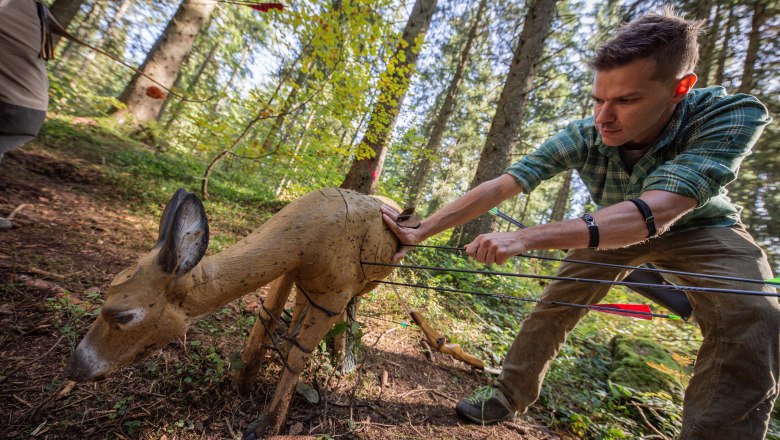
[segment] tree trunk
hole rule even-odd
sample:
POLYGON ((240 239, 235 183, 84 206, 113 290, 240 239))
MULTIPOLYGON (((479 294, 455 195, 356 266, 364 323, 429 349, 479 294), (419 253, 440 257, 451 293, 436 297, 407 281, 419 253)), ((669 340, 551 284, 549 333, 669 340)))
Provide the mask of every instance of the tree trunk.
MULTIPOLYGON (((573 170, 570 170, 564 174, 564 178, 557 194, 555 202, 552 209, 549 221, 550 223, 563 221, 566 212, 566 208, 568 205, 572 179, 573 179, 573 170)), ((555 251, 551 250, 542 250, 539 255, 546 257, 552 257, 555 251)))
MULTIPOLYGON (((85 0, 55 0, 51 5, 49 9, 52 15, 63 28, 67 30, 74 17, 75 17, 85 0)), ((55 48, 62 37, 56 34, 52 34, 52 43, 55 48)))
POLYGON ((736 16, 735 12, 736 6, 732 4, 729 11, 729 17, 724 32, 722 47, 718 55, 718 59, 715 77, 715 85, 722 85, 724 80, 726 62, 729 56, 731 45, 731 37, 732 31, 735 25, 736 16))
MULTIPOLYGON (((529 7, 505 84, 482 151, 475 175, 470 185, 472 189, 480 184, 496 177, 502 173, 510 163, 510 155, 516 144, 524 109, 528 94, 532 88, 536 65, 543 54, 545 40, 550 31, 555 12, 556 0, 537 0, 529 7)), ((492 226, 492 217, 486 214, 456 229, 453 233, 450 244, 458 246, 470 242, 478 235, 489 232, 492 226)))
POLYGON ((371 116, 370 121, 350 169, 340 187, 370 194, 374 192, 380 175, 387 150, 387 145, 413 74, 423 40, 430 24, 437 0, 416 0, 402 35, 402 39, 388 63, 387 69, 380 80, 380 94, 371 116))
MULTIPOLYGON (((120 21, 129 8, 130 4, 130 0, 122 0, 108 25, 99 42, 96 46, 102 48, 111 54, 119 56, 119 52, 123 45, 119 44, 114 38, 114 34, 117 26, 120 21)), ((97 54, 91 50, 83 61, 79 71, 84 72, 88 69, 97 54)), ((124 38, 120 41, 124 44, 124 38)))
POLYGON ((408 202, 409 206, 416 207, 428 176, 434 160, 438 155, 442 137, 450 117, 453 113, 457 94, 466 68, 470 61, 472 46, 481 25, 483 14, 486 8, 487 0, 481 0, 478 7, 474 21, 471 27, 464 46, 461 52, 456 70, 447 90, 444 101, 431 130, 428 142, 425 148, 409 191, 410 198, 408 202))
MULTIPOLYGON (((100 14, 103 9, 99 3, 95 2, 90 5, 90 7, 85 16, 81 21, 79 27, 70 33, 82 40, 86 40, 88 35, 99 25, 100 14)), ((57 68, 60 68, 65 65, 73 55, 81 46, 71 40, 69 40, 61 52, 57 64, 57 68)), ((53 33, 52 37, 53 41, 56 41, 53 33)))
POLYGON ((720 34, 721 14, 721 4, 719 1, 715 8, 713 20, 706 34, 701 49, 701 60, 698 67, 698 85, 701 87, 708 87, 710 74, 712 69, 715 47, 717 39, 720 34))
MULTIPOLYGON (((297 171, 296 158, 301 150, 305 136, 309 129, 313 121, 314 117, 317 113, 316 109, 312 109, 310 112, 304 125, 303 130, 299 137, 295 147, 290 156, 290 160, 288 162, 275 194, 277 198, 281 198, 285 192, 287 186, 297 171)), ((308 143, 304 148, 300 155, 301 157, 305 156, 308 143)))
POLYGON ((760 28, 768 20, 767 7, 767 2, 763 0, 755 0, 751 25, 751 30, 749 34, 749 41, 744 63, 741 83, 737 91, 739 93, 749 93, 753 90, 755 83, 755 68, 761 41, 761 35, 760 28))
MULTIPOLYGON (((173 84, 184 60, 192 48, 196 38, 213 10, 216 3, 196 0, 184 0, 173 17, 168 24, 147 55, 146 59, 139 69, 169 89, 173 84)), ((156 85, 148 79, 136 73, 118 99, 126 104, 126 108, 116 112, 114 116, 118 121, 123 121, 132 115, 134 124, 143 126, 152 121, 156 120, 162 106, 163 100, 150 97, 146 94, 148 88, 156 85)))
MULTIPOLYGON (((194 91, 198 84, 201 77, 213 60, 219 47, 219 42, 214 42, 205 57, 196 70, 196 71, 187 85, 186 90, 187 95, 189 95, 194 91)), ((165 126, 167 130, 180 112, 184 105, 183 101, 179 100, 173 110, 171 116, 168 120, 165 126)), ((158 122, 161 121, 172 99, 170 94, 165 96, 165 98, 157 117, 158 122)), ((182 73, 181 69, 174 82, 174 87, 178 88, 182 78, 182 73)))
POLYGON ((307 72, 311 69, 312 64, 310 64, 305 68, 301 68, 298 72, 296 77, 291 84, 291 89, 285 101, 279 111, 263 141, 260 153, 264 153, 270 149, 274 139, 276 138, 284 123, 286 116, 296 101, 298 93, 304 85, 308 78, 307 72))
POLYGON ((564 174, 564 179, 557 194, 555 203, 554 203, 549 222, 558 222, 563 220, 564 218, 569 198, 571 183, 573 176, 573 170, 570 170, 564 174))
POLYGON ((220 111, 220 107, 226 97, 226 92, 231 85, 233 84, 237 77, 241 72, 241 70, 248 58, 250 54, 250 49, 247 45, 242 49, 240 58, 238 63, 233 68, 227 82, 223 86, 220 91, 219 99, 216 102, 213 107, 213 113, 217 113, 220 111))
MULTIPOLYGON (((114 15, 108 25, 101 39, 100 46, 108 48, 113 42, 113 35, 122 19, 129 9, 131 4, 131 0, 122 0, 114 15)), ((115 50, 118 48, 111 48, 115 50)), ((118 55, 115 51, 114 53, 118 55)))

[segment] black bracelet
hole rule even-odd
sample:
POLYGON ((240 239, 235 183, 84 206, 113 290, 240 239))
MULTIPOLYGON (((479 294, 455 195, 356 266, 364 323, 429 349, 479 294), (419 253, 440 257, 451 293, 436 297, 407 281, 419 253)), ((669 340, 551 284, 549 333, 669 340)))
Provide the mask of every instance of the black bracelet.
POLYGON ((599 244, 599 231, 598 226, 595 221, 591 214, 586 213, 581 217, 587 225, 589 231, 590 237, 588 247, 591 248, 597 248, 599 244))
POLYGON ((637 198, 638 199, 629 199, 628 201, 632 202, 638 209, 644 218, 648 230, 648 234, 647 238, 653 237, 657 234, 657 230, 654 221, 654 217, 650 208, 647 203, 642 200, 637 198))

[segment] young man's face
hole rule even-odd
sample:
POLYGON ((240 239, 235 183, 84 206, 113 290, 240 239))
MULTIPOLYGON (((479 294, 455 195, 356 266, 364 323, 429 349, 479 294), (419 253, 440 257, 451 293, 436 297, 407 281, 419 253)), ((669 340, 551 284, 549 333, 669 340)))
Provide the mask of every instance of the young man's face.
POLYGON ((683 97, 675 94, 677 82, 652 79, 655 69, 655 62, 651 59, 640 59, 622 67, 596 71, 592 93, 594 101, 594 123, 601 136, 604 144, 615 147, 648 145, 657 139, 669 121, 676 105, 683 97))

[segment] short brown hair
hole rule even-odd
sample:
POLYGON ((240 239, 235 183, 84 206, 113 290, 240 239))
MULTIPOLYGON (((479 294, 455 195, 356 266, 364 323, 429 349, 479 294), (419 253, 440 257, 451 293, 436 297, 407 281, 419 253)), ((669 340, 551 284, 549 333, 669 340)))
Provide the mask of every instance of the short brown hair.
POLYGON ((628 23, 621 25, 617 30, 617 36, 602 45, 588 65, 595 70, 608 70, 626 65, 639 59, 650 58, 656 62, 656 69, 653 79, 660 80, 674 79, 693 72, 699 59, 699 48, 697 37, 702 28, 703 20, 686 20, 680 16, 670 7, 666 7, 661 13, 652 13, 644 15, 628 23))

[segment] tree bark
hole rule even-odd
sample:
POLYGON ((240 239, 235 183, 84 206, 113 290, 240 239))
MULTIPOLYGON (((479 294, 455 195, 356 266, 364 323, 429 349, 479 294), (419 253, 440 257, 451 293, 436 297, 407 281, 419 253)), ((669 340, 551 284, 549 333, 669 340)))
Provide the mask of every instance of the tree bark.
POLYGON ((403 32, 401 41, 389 61, 387 68, 380 81, 380 95, 372 112, 369 124, 363 138, 358 147, 357 153, 341 187, 369 194, 374 192, 380 175, 387 151, 387 145, 413 74, 422 43, 429 27, 436 4, 436 0, 416 0, 403 32))
POLYGON ((470 61, 472 47, 482 21, 482 17, 486 8, 487 0, 481 0, 464 46, 461 52, 455 72, 446 92, 442 106, 432 127, 428 141, 409 190, 409 197, 408 206, 416 207, 429 174, 435 158, 439 155, 439 150, 442 138, 448 122, 454 110, 457 94, 461 84, 464 73, 470 61))
MULTIPOLYGON (((205 57, 196 70, 190 81, 187 83, 186 92, 188 95, 193 92, 199 83, 201 77, 210 64, 212 63, 219 47, 219 42, 214 42, 205 57)), ((179 100, 165 126, 167 130, 178 115, 184 106, 184 102, 179 100)), ((161 121, 172 99, 170 94, 165 96, 164 101, 157 116, 157 122, 161 121)), ((182 71, 180 70, 174 82, 174 87, 177 88, 182 80, 182 71)), ((187 63, 185 59, 185 64, 187 63)))
POLYGON ((290 91, 284 103, 278 112, 278 116, 274 120, 265 137, 262 144, 260 153, 264 153, 268 151, 281 129, 288 113, 297 99, 299 91, 303 88, 308 78, 307 73, 313 64, 309 64, 305 69, 301 68, 297 73, 296 77, 292 82, 290 91))
MULTIPOLYGON (((570 170, 564 174, 563 181, 557 194, 555 202, 552 209, 549 221, 550 223, 563 221, 566 212, 566 208, 568 205, 571 188, 571 184, 573 177, 573 170, 570 170)), ((539 255, 546 257, 550 257, 554 255, 554 251, 550 250, 542 250, 539 255)))
MULTIPOLYGON (((49 9, 52 15, 63 28, 67 30, 74 17, 75 17, 85 0, 55 0, 51 5, 49 9)), ((53 47, 56 48, 56 46, 62 37, 56 34, 52 34, 52 39, 53 47)))
MULTIPOLYGON (((94 1, 90 6, 83 19, 81 20, 78 28, 70 32, 78 38, 85 41, 87 40, 89 35, 98 27, 100 14, 103 9, 101 5, 94 1)), ((62 50, 57 61, 57 68, 59 68, 66 64, 73 55, 81 46, 71 40, 70 39, 62 50)), ((53 33, 52 40, 56 41, 53 33)))
MULTIPOLYGON (((117 25, 129 8, 130 4, 130 0, 122 0, 102 35, 99 41, 95 46, 103 49, 107 52, 112 54, 118 56, 123 47, 124 39, 115 39, 113 35, 115 33, 117 25)), ((78 71, 86 74, 93 61, 98 54, 93 51, 89 51, 84 57, 78 71)))
MULTIPOLYGON (((173 84, 184 60, 191 50, 197 37, 214 8, 216 3, 193 0, 184 0, 162 33, 148 53, 146 58, 139 70, 150 76, 169 89, 173 84)), ((131 116, 134 124, 143 126, 152 121, 156 120, 162 106, 163 100, 150 97, 146 94, 148 88, 156 85, 148 79, 136 73, 118 99, 126 104, 126 108, 116 112, 114 118, 121 122, 131 116)))
MULTIPOLYGON (((546 38, 550 31, 555 12, 556 0, 536 0, 529 7, 504 87, 483 148, 475 175, 470 185, 472 189, 480 184, 496 177, 502 173, 510 163, 510 155, 516 144, 528 95, 532 87, 536 65, 542 56, 546 38)), ((471 241, 478 235, 489 232, 492 227, 493 218, 486 214, 456 229, 453 233, 450 244, 458 246, 471 241)))
POLYGON ((719 1, 715 7, 713 20, 707 32, 701 48, 701 60, 698 67, 698 85, 701 87, 708 87, 710 74, 712 69, 715 47, 717 39, 720 34, 721 14, 721 4, 719 1))
POLYGON ((564 218, 569 198, 571 183, 573 176, 573 170, 570 170, 564 174, 564 179, 558 192, 556 198, 550 217, 549 222, 558 222, 563 220, 564 218))
POLYGON ((735 12, 736 6, 732 4, 729 11, 729 17, 724 32, 722 47, 718 55, 718 59, 715 77, 715 84, 722 85, 724 80, 726 62, 729 56, 731 45, 731 37, 732 31, 735 25, 736 16, 735 12))
POLYGON ((767 6, 767 2, 763 0, 755 0, 753 10, 753 14, 751 22, 751 30, 748 37, 749 41, 744 63, 741 83, 737 91, 739 93, 749 93, 754 89, 755 83, 755 68, 761 41, 761 26, 768 20, 767 6))

